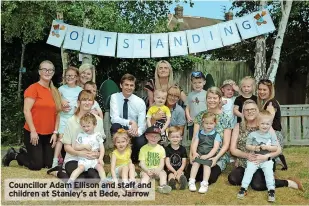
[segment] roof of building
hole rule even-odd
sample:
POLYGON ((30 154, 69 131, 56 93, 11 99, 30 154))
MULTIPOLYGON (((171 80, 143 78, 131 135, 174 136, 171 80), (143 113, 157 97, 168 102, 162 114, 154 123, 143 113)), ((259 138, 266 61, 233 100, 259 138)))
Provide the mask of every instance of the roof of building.
POLYGON ((168 22, 168 28, 172 30, 175 28, 177 28, 178 23, 179 25, 179 30, 182 31, 191 29, 195 29, 207 26, 209 26, 223 22, 224 20, 215 19, 203 17, 192 16, 188 16, 184 15, 182 18, 178 18, 173 14, 169 14, 168 17, 169 21, 168 22))

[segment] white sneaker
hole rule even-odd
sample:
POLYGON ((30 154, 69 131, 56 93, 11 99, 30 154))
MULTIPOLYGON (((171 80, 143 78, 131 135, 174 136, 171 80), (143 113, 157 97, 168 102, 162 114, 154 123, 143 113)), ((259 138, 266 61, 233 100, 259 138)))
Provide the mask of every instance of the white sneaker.
POLYGON ((199 191, 197 192, 204 194, 202 193, 206 193, 208 190, 208 183, 204 181, 202 181, 200 185, 199 191))
POLYGON ((188 184, 189 185, 189 189, 191 192, 195 192, 197 189, 195 183, 195 181, 190 180, 188 184))
POLYGON ((168 185, 164 185, 162 186, 158 186, 158 192, 160 193, 167 194, 171 192, 172 188, 168 185))

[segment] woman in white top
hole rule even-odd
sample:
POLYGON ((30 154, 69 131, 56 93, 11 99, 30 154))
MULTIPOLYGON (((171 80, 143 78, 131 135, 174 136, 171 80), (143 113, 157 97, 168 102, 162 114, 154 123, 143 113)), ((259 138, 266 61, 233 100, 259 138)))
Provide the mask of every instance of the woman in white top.
MULTIPOLYGON (((97 159, 99 156, 99 152, 96 152, 85 150, 78 151, 74 150, 73 145, 76 141, 77 134, 83 131, 80 125, 79 120, 84 114, 91 111, 91 108, 94 103, 94 96, 90 91, 84 90, 79 94, 77 103, 78 107, 74 115, 67 122, 67 126, 66 126, 62 140, 66 153, 64 161, 64 167, 57 166, 47 171, 48 175, 49 173, 54 172, 53 174, 59 178, 64 179, 68 178, 71 174, 77 167, 78 157, 83 157, 89 159, 97 159)), ((90 169, 86 172, 82 173, 79 177, 82 178, 86 177, 91 178, 99 178, 98 172, 94 169, 90 169)), ((105 139, 105 135, 103 127, 103 120, 95 114, 97 120, 97 124, 94 131, 96 132, 100 132, 105 139)))

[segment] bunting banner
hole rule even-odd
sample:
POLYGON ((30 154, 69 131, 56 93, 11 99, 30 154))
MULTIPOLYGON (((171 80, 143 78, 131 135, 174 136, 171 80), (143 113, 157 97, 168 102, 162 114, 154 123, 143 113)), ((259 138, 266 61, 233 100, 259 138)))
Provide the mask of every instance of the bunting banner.
POLYGON ((69 25, 57 20, 53 21, 47 44, 59 47, 63 46, 64 49, 76 50, 88 54, 114 57, 121 58, 153 58, 173 56, 181 56, 189 54, 203 52, 219 48, 241 42, 243 40, 265 34, 274 31, 275 27, 271 17, 269 11, 266 9, 261 11, 252 13, 243 17, 210 26, 190 30, 165 33, 141 34, 120 33, 95 30, 69 25))

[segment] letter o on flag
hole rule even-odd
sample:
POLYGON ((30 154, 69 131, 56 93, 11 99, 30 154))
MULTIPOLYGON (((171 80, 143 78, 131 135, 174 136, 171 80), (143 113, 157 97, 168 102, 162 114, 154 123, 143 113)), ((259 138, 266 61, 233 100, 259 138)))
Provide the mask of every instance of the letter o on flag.
POLYGON ((76 31, 72 31, 70 34, 70 39, 72 40, 76 40, 78 37, 78 32, 76 31), (76 34, 76 38, 72 38, 73 34, 74 32, 76 34))

